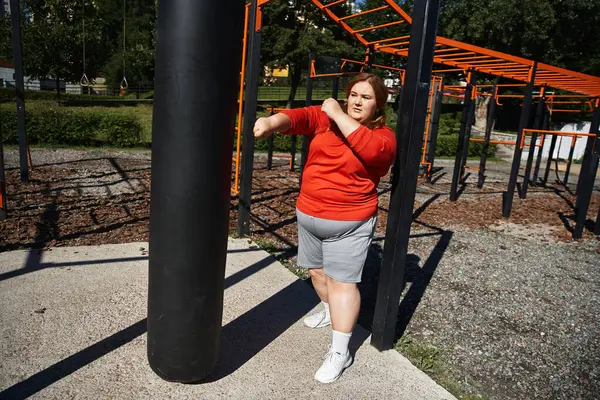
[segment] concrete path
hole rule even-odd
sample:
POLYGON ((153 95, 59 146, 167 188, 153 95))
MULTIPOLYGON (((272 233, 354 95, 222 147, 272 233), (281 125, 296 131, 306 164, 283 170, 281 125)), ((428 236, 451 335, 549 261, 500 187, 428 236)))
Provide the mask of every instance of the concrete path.
POLYGON ((246 240, 230 239, 229 243, 220 364, 207 383, 188 385, 169 383, 156 376, 148 365, 146 355, 147 243, 138 243, 92 247, 58 248, 47 251, 18 251, 0 254, 0 399, 24 398, 30 396, 36 398, 151 399, 286 399, 309 398, 346 399, 455 399, 395 351, 380 353, 368 344, 369 333, 358 327, 351 346, 357 350, 355 362, 336 383, 324 385, 312 379, 321 362, 330 340, 330 329, 313 330, 303 326, 301 319, 317 305, 318 299, 308 284, 298 279, 266 253, 246 240))

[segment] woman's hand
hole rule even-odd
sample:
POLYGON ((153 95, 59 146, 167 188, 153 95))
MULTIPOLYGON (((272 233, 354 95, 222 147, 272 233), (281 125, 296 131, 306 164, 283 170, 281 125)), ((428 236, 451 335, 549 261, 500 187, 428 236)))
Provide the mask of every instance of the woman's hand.
POLYGON ((345 114, 344 113, 338 101, 332 98, 329 98, 324 101, 322 105, 321 110, 326 113, 329 118, 329 119, 334 120, 341 114, 345 114))
POLYGON ((264 117, 260 117, 255 123, 253 131, 255 138, 267 138, 272 135, 275 129, 270 118, 264 117))

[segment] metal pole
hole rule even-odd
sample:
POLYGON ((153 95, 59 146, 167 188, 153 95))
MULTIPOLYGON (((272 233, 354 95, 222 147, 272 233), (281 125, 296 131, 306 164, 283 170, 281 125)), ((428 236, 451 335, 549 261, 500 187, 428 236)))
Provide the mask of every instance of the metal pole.
POLYGON ((404 272, 418 176, 429 95, 440 0, 416 0, 414 5, 405 82, 402 99, 398 112, 398 121, 396 131, 398 150, 394 168, 396 172, 392 187, 383 258, 374 315, 371 344, 380 351, 392 348, 395 334, 399 302, 404 280, 404 272))
POLYGON ((150 366, 164 380, 188 383, 199 381, 207 376, 217 363, 220 345, 230 200, 233 137, 232 122, 236 116, 244 6, 243 0, 225 0, 217 2, 190 0, 159 1, 153 129, 151 193, 147 355, 150 366), (218 80, 220 90, 213 90, 218 80))
POLYGON ((543 181, 545 185, 547 185, 550 171, 551 169, 551 165, 553 158, 554 151, 556 147, 556 145, 558 138, 556 135, 552 135, 551 143, 550 147, 544 175, 543 181))
POLYGON ((457 190, 459 181, 462 179, 462 174, 463 170, 462 166, 463 154, 469 149, 465 149, 465 142, 469 143, 466 134, 467 127, 470 123, 469 118, 472 99, 471 100, 473 87, 470 80, 468 78, 464 94, 464 99, 462 116, 460 129, 457 146, 457 153, 456 153, 452 179, 450 195, 450 200, 453 201, 457 200, 458 196, 457 190))
MULTIPOLYGON (((471 101, 467 118, 467 124, 465 128, 466 129, 465 133, 461 164, 461 183, 463 182, 465 174, 465 169, 467 161, 471 135, 474 115, 476 104, 477 97, 476 95, 471 101)), ((472 71, 470 82, 472 89, 471 93, 473 96, 473 91, 477 92, 476 91, 475 77, 475 73, 476 72, 472 71)))
POLYGON ((567 163, 564 180, 563 184, 565 188, 568 188, 568 183, 570 172, 571 167, 574 154, 575 147, 576 141, 576 137, 573 137, 571 141, 571 145, 568 157, 567 163))
POLYGON ((291 147, 290 151, 291 157, 290 170, 293 171, 295 170, 295 160, 297 148, 297 136, 292 134, 291 139, 291 147))
POLYGON ((576 224, 572 236, 573 239, 578 239, 582 237, 593 191, 596 176, 599 163, 599 155, 597 146, 600 142, 600 131, 597 131, 597 135, 595 138, 595 146, 586 170, 582 170, 581 173, 584 176, 581 182, 581 187, 576 199, 575 210, 576 224))
POLYGON ((434 89, 434 101, 432 106, 431 115, 429 141, 427 148, 428 150, 426 160, 430 163, 429 168, 428 181, 431 182, 431 177, 433 169, 438 132, 440 118, 441 114, 443 91, 443 82, 440 82, 434 89))
POLYGON ((254 140, 253 129, 256 118, 257 101, 258 91, 258 81, 260 73, 260 58, 261 32, 256 30, 257 22, 257 0, 252 0, 249 28, 251 33, 248 36, 248 53, 246 71, 246 86, 245 103, 243 125, 243 145, 240 187, 238 210, 238 219, 237 234, 241 237, 246 236, 250 234, 250 219, 252 186, 254 155, 254 140))
MULTIPOLYGON (((397 116, 400 116, 399 115, 400 105, 402 101, 403 86, 401 83, 398 89, 398 93, 397 95, 399 99, 398 106, 397 110, 396 111, 397 116)), ((390 173, 390 179, 389 183, 393 185, 395 178, 395 172, 397 169, 394 161, 394 165, 392 165, 390 173)), ((397 119, 397 126, 399 122, 399 117, 397 119)))
POLYGON ((485 131, 481 157, 478 175, 478 180, 477 187, 482 188, 484 184, 485 180, 485 171, 487 160, 487 154, 489 147, 495 116, 496 111, 497 91, 497 86, 500 82, 500 77, 497 77, 492 88, 492 94, 490 102, 488 108, 488 112, 485 131))
MULTIPOLYGON (((586 142, 586 146, 583 159, 581 167, 581 171, 587 170, 590 159, 593 149, 593 145, 595 140, 593 136, 589 136, 586 142)), ((596 107, 592 119, 590 126, 590 133, 594 133, 599 129, 600 125, 600 104, 596 103, 596 107)), ((581 187, 581 183, 583 174, 581 172, 578 179, 576 193, 579 193, 581 187)))
POLYGON ((270 170, 272 169, 273 156, 274 144, 274 135, 272 135, 267 139, 268 143, 268 154, 267 165, 267 169, 270 170))
POLYGON ((18 132, 20 171, 21 183, 29 183, 29 168, 27 156, 26 121, 24 87, 24 79, 20 17, 20 11, 19 0, 10 0, 10 4, 12 27, 12 42, 15 73, 16 101, 18 132))
POLYGON ((597 217, 596 217, 594 233, 596 235, 600 235, 600 208, 599 206, 597 217))
MULTIPOLYGON (((532 177, 533 182, 537 183, 540 169, 543 152, 543 145, 539 150, 535 166, 533 178, 532 177)), ((543 116, 542 130, 548 130, 549 114, 548 112, 544 107, 543 116)), ((546 140, 547 135, 544 135, 544 145, 546 140)))
MULTIPOLYGON (((312 92, 313 80, 310 75, 312 63, 315 59, 316 55, 313 49, 309 53, 308 75, 306 93, 306 99, 305 106, 308 107, 312 105, 312 92)), ((310 138, 306 135, 302 136, 301 158, 300 171, 299 182, 300 186, 302 182, 302 176, 305 165, 307 161, 310 143, 310 138)))
POLYGON ((525 89, 525 93, 517 138, 515 148, 510 176, 506 192, 503 193, 503 208, 502 215, 507 218, 510 217, 515 189, 516 187, 519 170, 521 163, 521 158, 522 150, 520 144, 524 134, 523 130, 526 129, 529 122, 530 112, 532 103, 534 82, 537 68, 537 61, 534 63, 530 72, 531 76, 529 81, 525 89))
POLYGON ((3 140, 2 128, 0 125, 0 221, 6 220, 7 216, 7 210, 6 187, 5 168, 4 163, 3 140))
POLYGON ((335 76, 332 80, 332 98, 337 100, 338 99, 339 91, 339 76, 335 76))
MULTIPOLYGON (((527 162, 524 177, 522 189, 521 198, 525 199, 527 194, 528 186, 529 186, 531 169, 533 165, 534 153, 535 153, 537 138, 537 132, 532 132, 530 140, 530 144, 527 162)), ((541 96, 538 102, 537 107, 536 114, 534 122, 534 129, 540 129, 540 125, 542 122, 543 115, 545 107, 545 99, 544 97, 545 87, 541 87, 541 96)), ((540 148, 539 153, 543 150, 540 148)), ((535 184, 535 177, 534 182, 535 184)))

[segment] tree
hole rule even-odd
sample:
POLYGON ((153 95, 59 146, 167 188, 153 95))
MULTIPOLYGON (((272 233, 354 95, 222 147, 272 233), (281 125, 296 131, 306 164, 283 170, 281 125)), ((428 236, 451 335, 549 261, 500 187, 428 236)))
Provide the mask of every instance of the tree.
POLYGON ((577 71, 594 75, 600 75, 600 36, 596 32, 600 22, 600 2, 593 0, 538 0, 532 1, 510 0, 445 0, 442 4, 439 33, 443 36, 514 55, 528 58, 577 71))
MULTIPOLYGON (((288 67, 291 90, 288 98, 287 107, 291 106, 302 77, 302 71, 307 70, 309 50, 313 50, 319 55, 323 55, 355 58, 364 53, 364 49, 352 38, 334 24, 317 8, 310 2, 290 2, 281 0, 269 3, 264 9, 264 27, 262 35, 261 56, 262 65, 279 68, 288 67)), ((334 12, 340 12, 343 5, 333 8, 334 12)))

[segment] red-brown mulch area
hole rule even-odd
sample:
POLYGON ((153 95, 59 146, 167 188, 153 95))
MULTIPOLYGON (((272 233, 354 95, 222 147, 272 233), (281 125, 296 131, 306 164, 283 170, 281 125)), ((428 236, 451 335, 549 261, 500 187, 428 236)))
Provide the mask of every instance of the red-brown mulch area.
MULTIPOLYGON (((38 167, 32 171, 30 184, 20 184, 18 170, 7 170, 8 211, 9 219, 0 223, 0 251, 33 247, 122 243, 148 240, 150 169, 147 159, 140 161, 128 159, 110 163, 95 163, 76 162, 38 167)), ((290 172, 285 160, 276 160, 274 169, 267 171, 264 161, 257 159, 254 174, 251 221, 253 236, 273 238, 287 247, 296 245, 297 237, 295 215, 295 204, 298 194, 298 172, 290 172)), ((437 185, 423 184, 419 186, 420 200, 415 202, 415 209, 420 211, 414 226, 420 228, 427 226, 436 228, 461 227, 468 229, 490 226, 503 221, 501 214, 501 195, 493 190, 493 184, 482 191, 469 187, 457 202, 447 201, 446 184, 437 185), (436 196, 436 189, 439 194, 431 203, 422 199, 436 196), (423 210, 419 209, 423 202, 428 203, 423 210)), ((574 218, 573 207, 576 197, 564 192, 539 191, 530 193, 526 200, 515 199, 510 222, 521 225, 542 224, 557 228, 553 234, 557 240, 570 241, 574 218)), ((378 225, 378 236, 385 233, 389 195, 386 191, 387 177, 382 180, 381 210, 378 225)), ((237 225, 237 196, 232 196, 230 214, 230 232, 235 232, 237 225)), ((594 194, 588 218, 594 220, 600 203, 600 194, 594 194)), ((583 239, 594 237, 590 230, 585 230, 583 239)))

